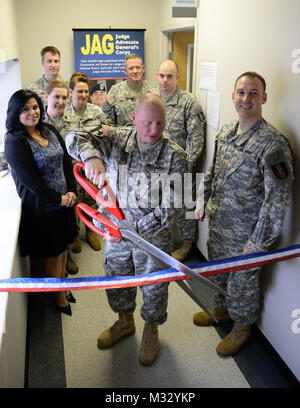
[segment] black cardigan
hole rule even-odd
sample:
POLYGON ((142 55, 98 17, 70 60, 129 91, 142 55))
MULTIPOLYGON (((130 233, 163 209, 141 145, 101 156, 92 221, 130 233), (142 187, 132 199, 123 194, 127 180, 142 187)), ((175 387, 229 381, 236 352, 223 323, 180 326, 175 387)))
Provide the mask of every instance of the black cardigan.
MULTIPOLYGON (((45 203, 51 203, 55 205, 61 205, 61 194, 47 186, 41 175, 40 171, 37 166, 30 146, 28 142, 29 137, 25 131, 20 131, 13 133, 7 133, 5 140, 5 157, 11 168, 12 176, 16 185, 17 192, 21 199, 23 206, 28 207, 35 211, 36 215, 41 215, 44 213, 45 203)), ((72 163, 71 159, 67 152, 64 141, 56 129, 51 124, 44 124, 46 130, 51 130, 57 137, 64 151, 63 166, 67 184, 67 191, 76 193, 76 181, 73 174, 72 163)))

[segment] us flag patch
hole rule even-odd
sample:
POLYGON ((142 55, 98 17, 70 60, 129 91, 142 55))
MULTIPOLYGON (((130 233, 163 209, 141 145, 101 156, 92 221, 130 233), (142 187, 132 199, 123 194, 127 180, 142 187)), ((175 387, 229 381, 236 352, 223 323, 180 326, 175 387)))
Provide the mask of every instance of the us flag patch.
POLYGON ((103 136, 110 137, 112 136, 112 128, 109 126, 103 125, 102 128, 103 136))
POLYGON ((111 95, 107 95, 106 99, 109 104, 111 105, 113 102, 114 101, 112 96, 111 95))

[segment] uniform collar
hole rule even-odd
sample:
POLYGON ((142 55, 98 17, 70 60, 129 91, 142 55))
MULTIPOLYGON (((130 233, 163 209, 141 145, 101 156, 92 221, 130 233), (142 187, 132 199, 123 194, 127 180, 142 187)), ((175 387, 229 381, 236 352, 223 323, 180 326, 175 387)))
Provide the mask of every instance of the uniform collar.
MULTIPOLYGON (((176 89, 173 95, 172 95, 168 98, 165 100, 165 104, 168 105, 176 105, 178 102, 179 97, 179 93, 180 91, 178 87, 176 87, 176 89)), ((161 95, 162 97, 162 94, 161 95)))
POLYGON ((127 93, 126 97, 130 98, 135 97, 137 96, 135 95, 139 93, 139 92, 143 87, 144 83, 144 79, 143 79, 139 87, 135 89, 132 89, 129 85, 127 80, 125 81, 126 83, 126 89, 127 93))
MULTIPOLYGON (((53 80, 47 80, 45 77, 45 74, 43 74, 42 78, 41 78, 43 82, 47 84, 53 81, 53 80)), ((54 79, 55 80, 62 81, 62 77, 58 74, 56 78, 54 79)))
POLYGON ((80 118, 89 119, 93 117, 93 113, 91 112, 89 108, 88 104, 87 102, 86 107, 84 111, 81 111, 84 113, 81 115, 77 115, 77 114, 74 107, 72 103, 70 103, 70 110, 71 114, 79 116, 80 118))
MULTIPOLYGON (((165 142, 166 138, 163 134, 158 142, 155 145, 151 150, 151 148, 146 151, 142 153, 138 153, 140 154, 144 157, 148 164, 149 163, 155 163, 157 160, 163 146, 165 142)), ((136 129, 134 129, 131 133, 128 139, 125 149, 126 153, 130 154, 135 152, 139 152, 136 133, 136 129)))
POLYGON ((232 141, 238 146, 240 146, 247 142, 251 136, 255 133, 265 120, 261 118, 256 122, 255 122, 251 128, 244 132, 243 132, 238 135, 236 133, 238 129, 239 123, 240 122, 237 122, 232 130, 231 135, 231 141, 232 141))

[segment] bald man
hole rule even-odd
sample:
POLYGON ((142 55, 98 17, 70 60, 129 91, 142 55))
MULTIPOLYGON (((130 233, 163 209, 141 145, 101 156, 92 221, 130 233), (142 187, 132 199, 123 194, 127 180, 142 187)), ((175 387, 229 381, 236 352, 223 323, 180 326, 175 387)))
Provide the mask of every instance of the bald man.
MULTIPOLYGON (((177 83, 180 77, 176 62, 171 60, 166 60, 160 63, 156 76, 161 95, 165 101, 166 109, 166 122, 165 133, 182 148, 187 152, 188 170, 190 173, 195 174, 198 160, 203 148, 205 137, 206 122, 200 105, 194 96, 190 93, 177 87, 177 83)), ((197 228, 197 224, 195 220, 186 220, 184 211, 179 211, 176 218, 176 224, 183 241, 182 247, 172 253, 173 257, 180 261, 186 260, 192 249, 192 243, 196 240, 197 228)))
MULTIPOLYGON (((174 214, 174 204, 176 196, 172 179, 182 180, 186 164, 186 154, 180 147, 163 134, 166 117, 164 102, 159 96, 152 93, 146 93, 139 98, 131 115, 135 128, 119 128, 102 127, 92 133, 81 130, 74 131, 67 136, 66 143, 69 153, 76 159, 84 162, 86 174, 98 188, 103 185, 105 170, 102 164, 102 159, 107 163, 106 176, 119 201, 127 221, 136 232, 148 241, 168 253, 172 251, 172 238, 170 221, 174 214), (154 178, 159 174, 171 183, 161 183, 154 178)), ((158 326, 164 323, 167 319, 168 283, 140 286, 143 296, 143 305, 141 309, 141 316, 145 322, 139 357, 140 364, 149 365, 153 363, 158 353, 158 326)), ((140 275, 155 272, 162 268, 156 260, 129 241, 114 239, 106 232, 104 269, 107 276, 140 275)), ((98 341, 98 348, 107 348, 112 346, 123 337, 135 334, 135 326, 133 314, 135 310, 136 287, 112 289, 106 291, 110 306, 114 312, 119 314, 119 318, 114 325, 100 334, 98 341)), ((106 210, 98 209, 114 222, 116 221, 106 210)), ((100 229, 104 228, 98 223, 94 223, 100 229)))

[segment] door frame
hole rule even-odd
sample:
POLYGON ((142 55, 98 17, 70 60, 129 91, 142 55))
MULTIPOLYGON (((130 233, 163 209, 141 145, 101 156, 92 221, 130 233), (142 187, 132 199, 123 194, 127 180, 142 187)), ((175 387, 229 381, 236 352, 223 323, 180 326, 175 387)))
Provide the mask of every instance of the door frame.
POLYGON ((193 81, 192 93, 195 94, 195 84, 196 74, 195 63, 197 60, 198 26, 198 22, 197 18, 193 18, 189 19, 184 19, 181 21, 160 27, 158 39, 159 40, 158 49, 158 58, 159 62, 165 59, 169 58, 169 54, 172 50, 172 36, 173 32, 182 31, 194 30, 194 44, 193 81))

